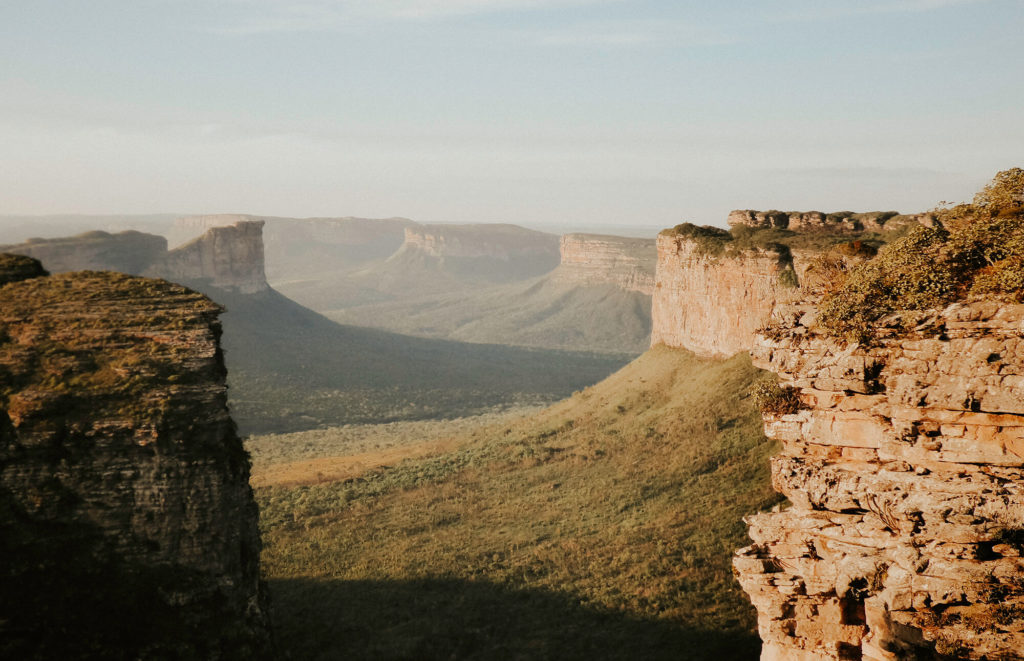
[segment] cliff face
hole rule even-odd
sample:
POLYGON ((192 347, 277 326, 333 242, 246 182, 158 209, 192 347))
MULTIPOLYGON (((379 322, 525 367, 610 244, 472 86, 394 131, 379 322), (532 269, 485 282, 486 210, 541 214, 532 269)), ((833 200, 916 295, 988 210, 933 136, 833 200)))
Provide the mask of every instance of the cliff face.
POLYGON ((32 257, 39 260, 48 271, 55 273, 86 270, 101 270, 163 278, 200 287, 207 286, 253 293, 266 289, 261 221, 251 222, 246 221, 229 226, 215 226, 208 229, 203 235, 181 247, 168 251, 164 237, 132 231, 113 234, 98 231, 67 238, 30 241, 22 244, 0 247, 5 252, 32 257))
POLYGON ((509 282, 529 278, 548 273, 559 265, 559 236, 512 225, 493 224, 489 225, 422 225, 406 228, 403 246, 388 260, 385 270, 426 268, 443 271, 461 281, 509 282))
POLYGON ((162 259, 147 268, 146 275, 192 284, 207 285, 222 289, 231 289, 246 293, 255 293, 267 289, 264 267, 264 252, 262 235, 263 221, 243 221, 230 226, 219 226, 210 228, 200 237, 165 254, 162 259))
POLYGON ((0 247, 0 252, 24 255, 37 259, 51 272, 59 272, 83 270, 111 270, 140 275, 148 266, 162 257, 167 250, 167 241, 162 237, 135 231, 129 231, 113 234, 101 231, 93 231, 71 237, 51 239, 31 239, 25 243, 0 247))
POLYGON ((738 552, 733 563, 740 581, 758 610, 764 659, 1020 659, 1024 651, 1024 342, 1024 305, 956 304, 916 321, 914 337, 895 337, 896 315, 882 322, 876 347, 848 346, 816 333, 813 306, 780 308, 776 324, 756 340, 754 362, 801 390, 802 411, 766 417, 766 434, 781 441, 784 449, 772 462, 773 485, 793 503, 786 511, 759 514, 748 519, 753 545, 738 552))
POLYGON ((635 291, 649 296, 653 294, 657 259, 656 240, 591 234, 568 234, 562 236, 560 242, 560 265, 553 275, 558 281, 577 285, 610 284, 627 291, 635 291))
POLYGON ((716 256, 703 253, 696 241, 666 232, 657 238, 657 265, 652 308, 652 346, 662 342, 668 346, 685 348, 703 356, 729 356, 739 351, 748 350, 753 343, 756 331, 767 323, 773 309, 778 303, 790 300, 794 294, 793 280, 788 281, 783 273, 793 268, 788 255, 768 250, 745 250, 737 254, 716 256))
POLYGON ((200 295, 170 283, 113 273, 84 272, 35 278, 0 286, 0 563, 6 568, 0 579, 0 654, 5 658, 264 658, 269 640, 258 570, 260 546, 255 505, 248 482, 249 464, 226 408, 225 370, 219 345, 219 307, 200 295))

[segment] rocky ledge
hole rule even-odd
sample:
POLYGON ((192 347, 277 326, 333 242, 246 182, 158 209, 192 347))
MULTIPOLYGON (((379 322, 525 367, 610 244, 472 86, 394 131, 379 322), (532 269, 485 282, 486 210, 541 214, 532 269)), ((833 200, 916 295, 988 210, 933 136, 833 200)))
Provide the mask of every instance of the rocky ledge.
POLYGON ((799 390, 799 411, 766 417, 766 434, 782 442, 782 451, 772 462, 773 485, 792 503, 788 509, 748 518, 752 545, 738 552, 733 563, 740 582, 757 608, 764 660, 1021 659, 1024 651, 1024 305, 958 304, 932 313, 897 314, 881 321, 872 347, 852 345, 821 335, 814 327, 814 306, 781 306, 774 325, 759 336, 752 354, 757 365, 780 375, 784 383, 799 390))
POLYGON ((269 637, 258 568, 260 547, 256 506, 248 483, 249 463, 226 407, 225 369, 219 344, 221 309, 206 298, 178 285, 115 273, 81 272, 13 281, 0 287, 0 560, 0 658, 206 659, 265 658, 269 637))
POLYGON ((558 281, 581 285, 611 284, 627 291, 636 291, 649 296, 653 294, 657 254, 656 241, 651 239, 577 233, 562 235, 560 242, 560 264, 554 274, 558 281))

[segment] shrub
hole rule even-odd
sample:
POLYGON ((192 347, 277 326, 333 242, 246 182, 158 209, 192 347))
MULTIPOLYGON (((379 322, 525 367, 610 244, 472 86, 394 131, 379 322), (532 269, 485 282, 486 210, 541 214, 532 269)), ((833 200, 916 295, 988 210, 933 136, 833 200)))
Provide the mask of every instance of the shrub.
POLYGON ((771 379, 765 379, 755 385, 751 392, 751 396, 763 415, 768 416, 778 416, 796 413, 803 406, 799 396, 800 390, 792 386, 784 386, 771 379))
POLYGON ((857 341, 869 340, 873 323, 886 314, 898 310, 918 310, 942 306, 958 300, 983 297, 1018 302, 1024 300, 1024 206, 1021 201, 1024 190, 1024 169, 1002 171, 971 203, 936 210, 937 227, 914 226, 906 235, 882 248, 875 258, 850 270, 822 301, 818 318, 820 326, 829 334, 857 341))

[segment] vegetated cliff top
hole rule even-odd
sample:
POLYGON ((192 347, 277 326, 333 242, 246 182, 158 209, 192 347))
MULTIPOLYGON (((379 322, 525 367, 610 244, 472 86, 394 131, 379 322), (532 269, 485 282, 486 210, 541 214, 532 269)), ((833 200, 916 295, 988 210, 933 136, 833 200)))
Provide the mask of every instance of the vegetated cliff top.
POLYGON ((882 248, 876 257, 846 271, 838 270, 822 301, 818 323, 831 334, 857 340, 867 339, 873 322, 896 310, 925 310, 964 300, 992 299, 1016 303, 1024 302, 1024 169, 1015 168, 1001 172, 968 203, 937 209, 935 226, 915 226, 903 237, 882 248))
POLYGON ((0 285, 47 275, 49 274, 42 266, 40 261, 31 257, 5 253, 1 253, 0 258, 0 285))
POLYGON ((787 255, 790 250, 824 252, 841 244, 857 242, 875 249, 902 236, 918 225, 906 223, 894 224, 891 229, 885 228, 878 230, 854 230, 831 228, 827 226, 808 230, 793 230, 774 226, 758 227, 740 224, 735 224, 728 230, 712 226, 698 226, 687 222, 662 231, 659 236, 687 238, 696 243, 698 252, 713 257, 735 255, 747 250, 767 250, 787 255))
POLYGON ((5 370, 0 385, 0 402, 12 417, 53 414, 59 418, 77 405, 88 406, 95 415, 119 416, 135 420, 155 416, 162 410, 158 400, 171 388, 187 388, 187 367, 196 362, 196 344, 222 309, 203 295, 165 281, 133 277, 119 273, 83 271, 25 280, 3 286, 0 291, 0 363, 5 370))

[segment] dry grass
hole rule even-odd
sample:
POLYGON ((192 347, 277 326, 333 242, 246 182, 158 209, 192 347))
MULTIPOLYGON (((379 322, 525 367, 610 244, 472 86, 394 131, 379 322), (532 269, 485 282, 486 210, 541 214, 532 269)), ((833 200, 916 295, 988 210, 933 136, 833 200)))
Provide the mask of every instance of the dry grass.
POLYGON ((263 567, 271 586, 279 640, 299 658, 639 658, 754 658, 757 650, 753 611, 731 576, 730 553, 746 542, 742 516, 778 502, 770 485, 767 459, 775 447, 762 436, 760 416, 747 394, 759 375, 744 355, 723 363, 699 360, 686 352, 658 347, 603 382, 522 423, 493 427, 462 438, 448 451, 332 483, 292 488, 258 488, 264 540, 263 567))

